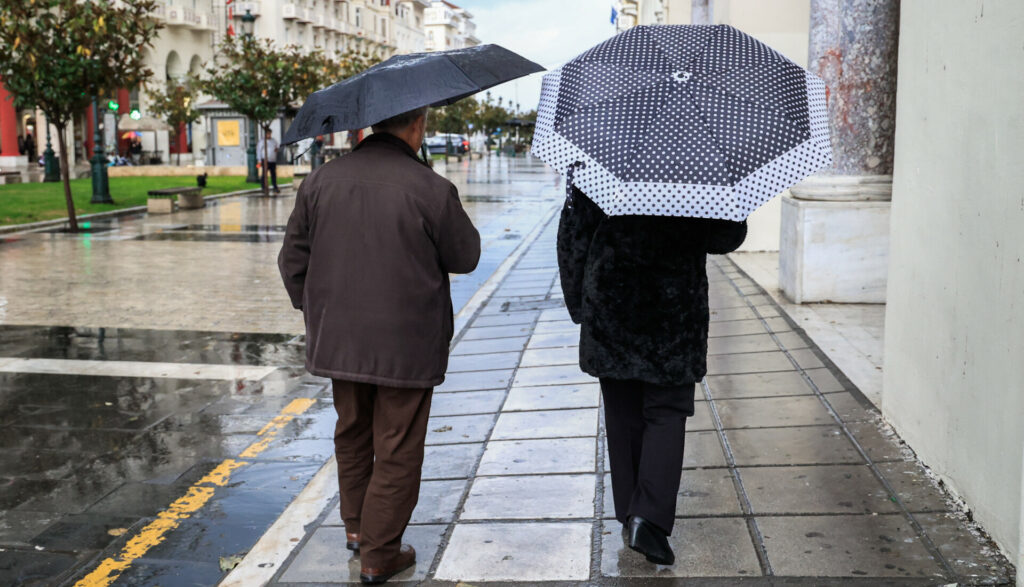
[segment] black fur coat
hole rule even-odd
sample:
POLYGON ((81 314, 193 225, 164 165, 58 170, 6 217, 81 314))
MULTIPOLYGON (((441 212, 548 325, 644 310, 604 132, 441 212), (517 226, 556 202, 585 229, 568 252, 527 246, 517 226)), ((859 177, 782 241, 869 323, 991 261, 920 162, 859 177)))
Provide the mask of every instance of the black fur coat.
POLYGON ((724 254, 739 248, 746 235, 746 223, 706 219, 644 216, 607 216, 585 194, 573 187, 573 195, 562 210, 557 239, 558 260, 566 306, 574 322, 581 324, 580 368, 596 377, 638 380, 661 385, 685 385, 699 381, 705 376, 709 319, 706 254, 724 254))

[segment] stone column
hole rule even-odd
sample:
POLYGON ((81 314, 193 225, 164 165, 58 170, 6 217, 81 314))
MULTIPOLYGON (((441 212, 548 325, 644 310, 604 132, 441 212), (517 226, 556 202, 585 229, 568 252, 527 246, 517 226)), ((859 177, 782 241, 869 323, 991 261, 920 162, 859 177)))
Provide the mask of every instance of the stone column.
POLYGON ((780 280, 785 295, 797 303, 821 301, 884 303, 888 254, 888 217, 892 186, 899 14, 899 0, 811 0, 809 68, 825 81, 834 165, 790 189, 792 196, 783 198, 780 280))
POLYGON ((17 113, 12 97, 0 79, 0 167, 8 169, 15 166, 26 166, 26 159, 18 153, 17 113))

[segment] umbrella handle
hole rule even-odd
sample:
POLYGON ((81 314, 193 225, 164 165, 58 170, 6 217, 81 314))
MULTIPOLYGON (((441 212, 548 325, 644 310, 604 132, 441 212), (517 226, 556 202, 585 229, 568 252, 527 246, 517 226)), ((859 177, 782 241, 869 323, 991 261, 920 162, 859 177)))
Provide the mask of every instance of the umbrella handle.
POLYGON ((569 166, 566 173, 566 207, 572 210, 574 201, 572 189, 573 185, 575 170, 578 168, 583 170, 586 166, 585 162, 577 161, 569 166))

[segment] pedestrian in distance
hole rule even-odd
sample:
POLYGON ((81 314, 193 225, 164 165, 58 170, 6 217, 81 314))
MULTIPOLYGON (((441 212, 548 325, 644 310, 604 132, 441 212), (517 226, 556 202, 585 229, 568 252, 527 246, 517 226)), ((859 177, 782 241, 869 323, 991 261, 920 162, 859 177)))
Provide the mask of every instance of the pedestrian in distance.
POLYGON ((581 324, 580 363, 582 370, 599 379, 603 398, 615 517, 628 533, 627 544, 654 563, 671 565, 675 558, 667 538, 672 533, 682 470, 686 419, 694 414, 695 385, 705 376, 709 319, 706 254, 725 254, 738 248, 746 237, 746 223, 704 218, 641 216, 608 216, 576 186, 562 209, 557 239, 558 261, 566 306, 574 323, 581 324))
POLYGON ((266 129, 264 140, 258 141, 257 150, 257 157, 262 166, 261 183, 267 187, 267 174, 270 173, 274 194, 280 193, 277 182, 276 173, 276 164, 279 147, 279 143, 273 138, 271 129, 266 129))
POLYGON ((24 144, 25 154, 29 163, 31 163, 35 157, 36 146, 35 141, 31 133, 26 133, 24 144))
POLYGON ((401 541, 418 498, 432 390, 444 380, 453 330, 453 311, 448 274, 473 272, 481 255, 479 234, 461 205, 456 187, 433 171, 415 155, 424 138, 426 106, 373 124, 373 133, 352 151, 315 169, 300 186, 278 261, 281 274, 294 307, 303 311, 306 325, 307 369, 314 374, 332 379, 334 403, 338 417, 335 434, 341 517, 345 526, 348 549, 360 552, 362 582, 379 584, 415 564, 415 550, 401 541))

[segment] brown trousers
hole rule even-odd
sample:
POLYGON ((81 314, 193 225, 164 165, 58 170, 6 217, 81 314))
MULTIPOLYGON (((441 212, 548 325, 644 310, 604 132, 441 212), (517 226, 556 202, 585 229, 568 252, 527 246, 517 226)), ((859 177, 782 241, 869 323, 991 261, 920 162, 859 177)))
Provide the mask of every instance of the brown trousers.
POLYGON ((418 500, 428 418, 433 389, 396 388, 333 379, 334 403, 338 416, 335 434, 335 444, 340 496, 340 513, 347 532, 360 533, 361 566, 379 568, 388 565, 399 552, 402 537, 418 500))

